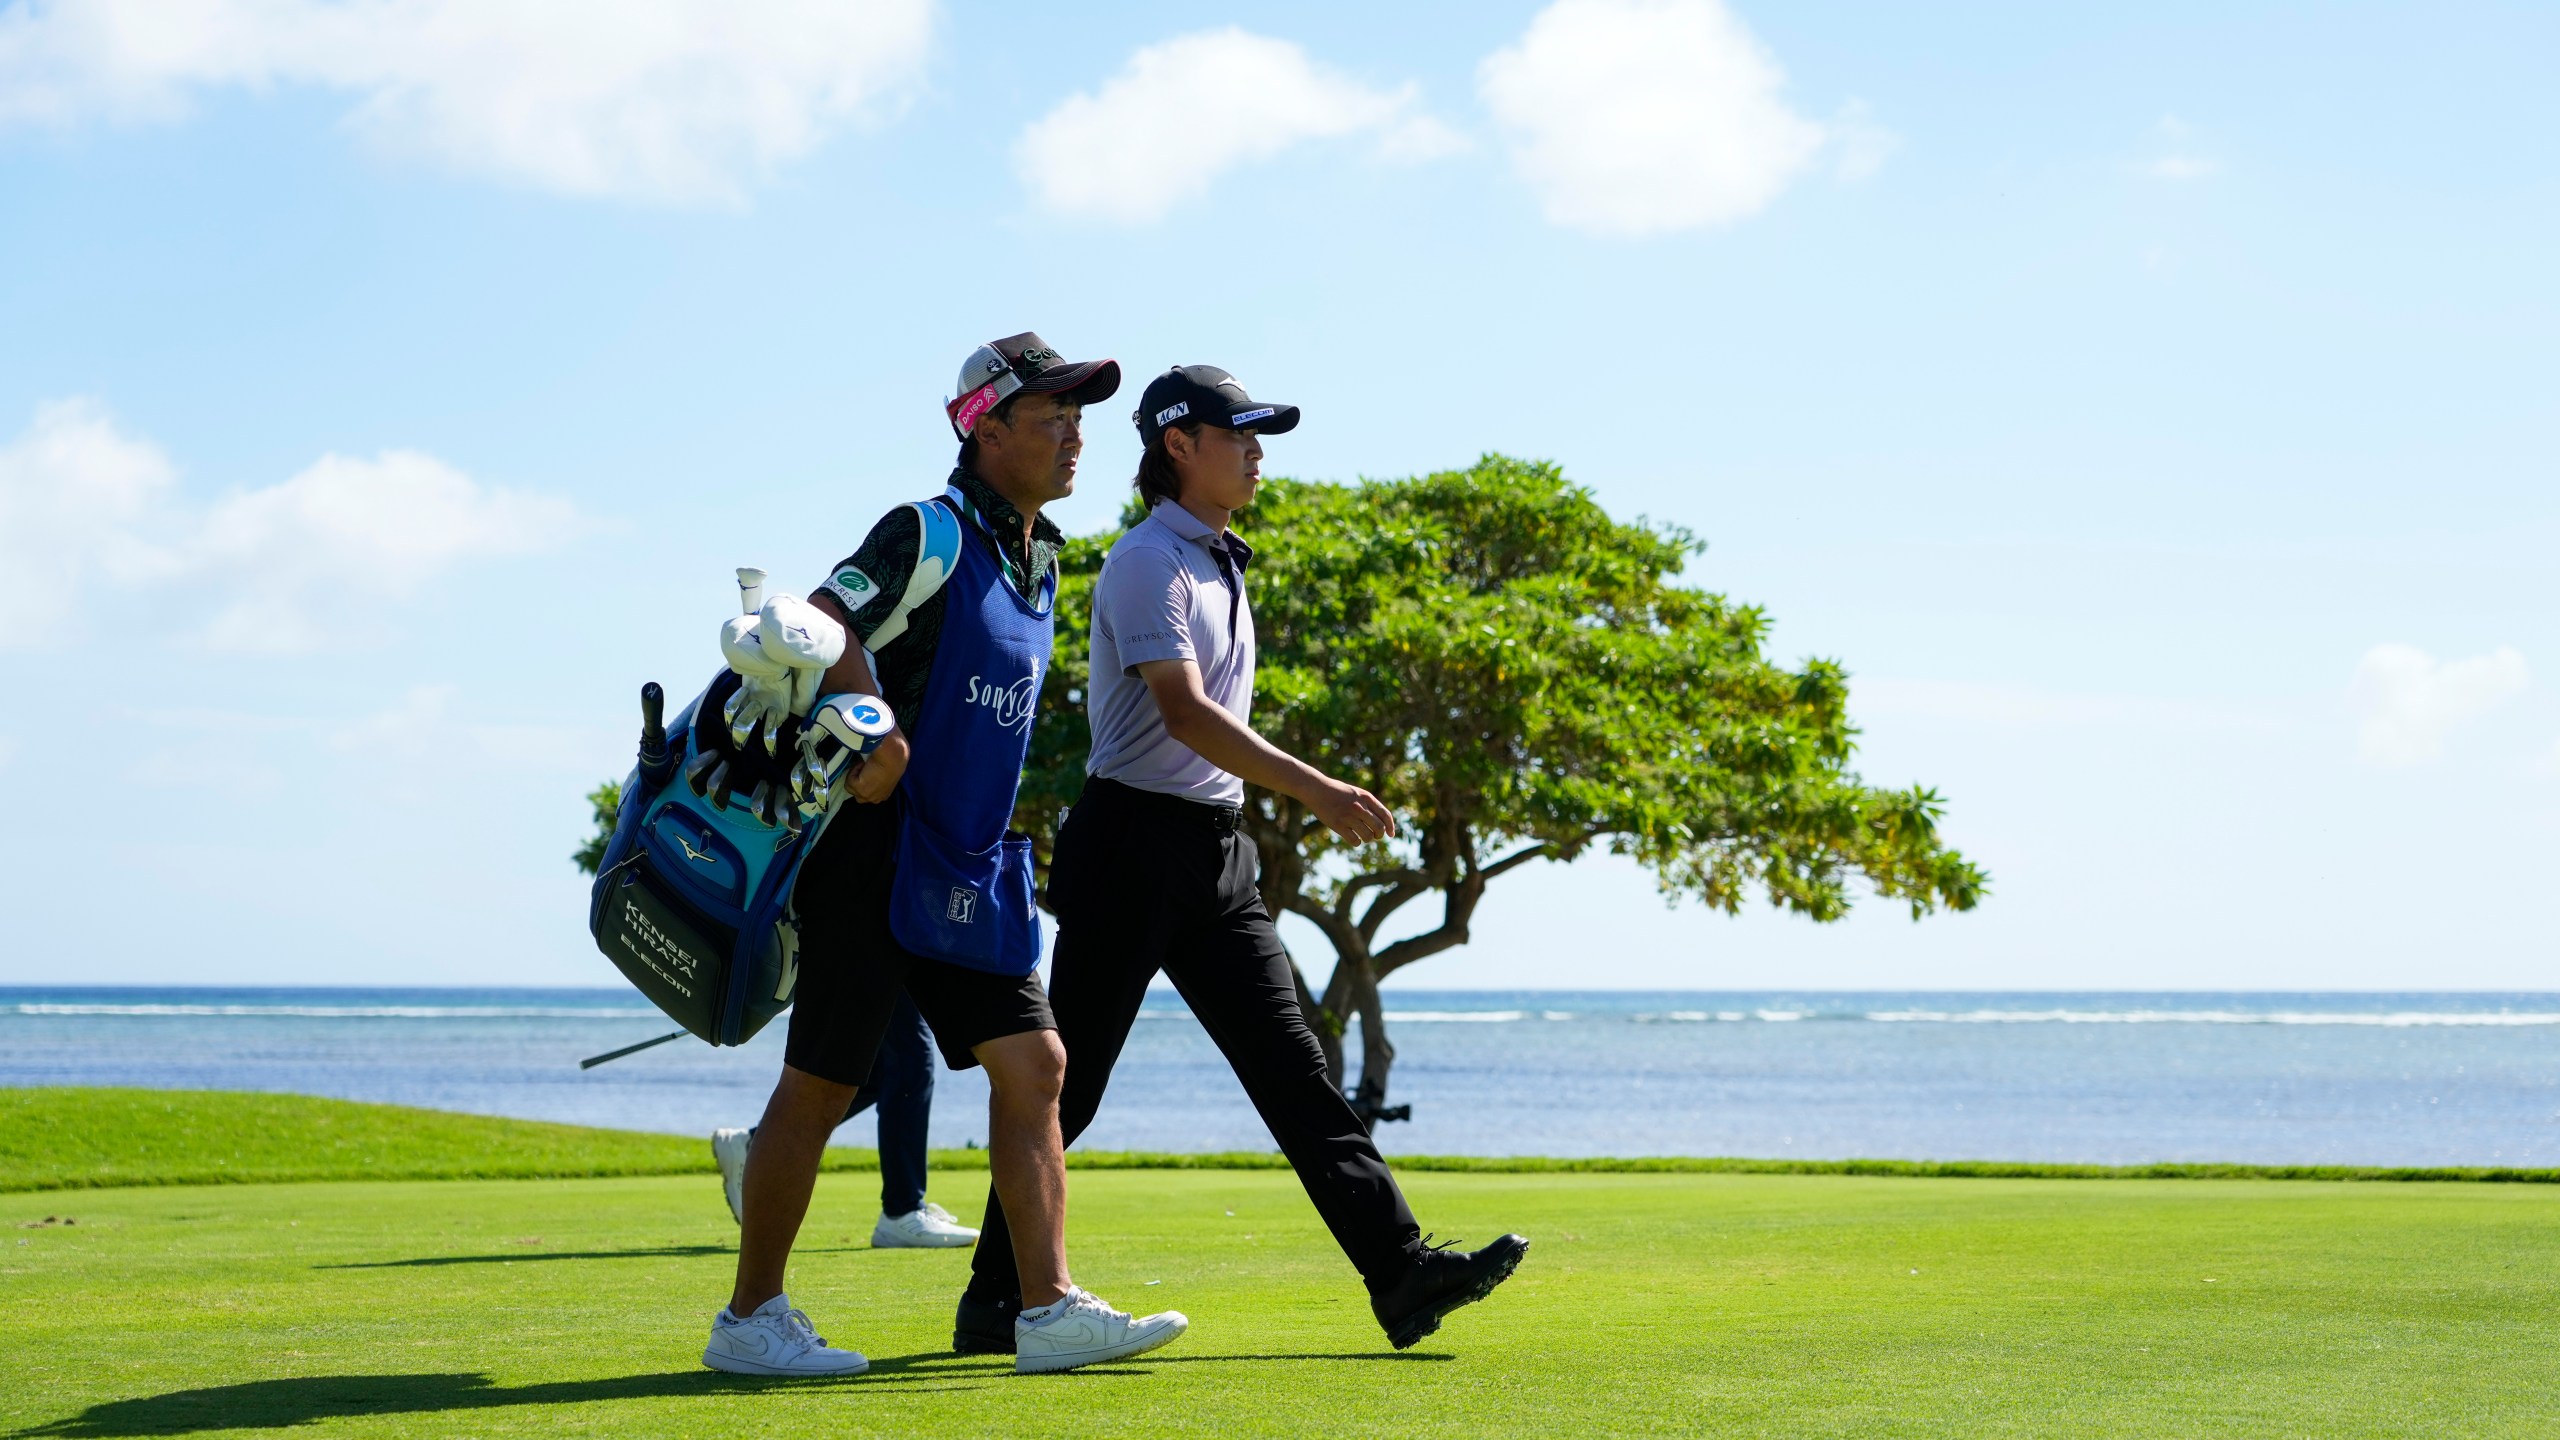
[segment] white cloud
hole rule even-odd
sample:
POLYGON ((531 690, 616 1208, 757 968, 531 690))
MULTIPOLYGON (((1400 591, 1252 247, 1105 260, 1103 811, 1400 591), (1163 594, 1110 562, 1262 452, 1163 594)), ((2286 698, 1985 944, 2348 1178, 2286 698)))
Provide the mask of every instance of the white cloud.
POLYGON ((367 460, 329 454, 279 485, 226 497, 205 514, 183 552, 186 569, 214 581, 231 600, 213 616, 207 635, 219 649, 282 651, 311 649, 338 620, 322 606, 337 596, 404 599, 428 579, 466 562, 526 556, 548 550, 580 528, 577 513, 566 500, 485 486, 429 455, 391 450, 367 460))
POLYGON ((308 85, 346 92, 356 100, 347 123, 385 149, 561 192, 679 202, 735 202, 753 178, 812 149, 835 127, 892 110, 914 84, 933 30, 933 0, 316 0, 23 0, 0 10, 0 125, 167 121, 182 116, 198 90, 308 85))
POLYGON ((1550 222, 1596 234, 1633 237, 1726 224, 1758 213, 1833 144, 1845 179, 1872 172, 1892 146, 1892 138, 1854 104, 1829 128, 1793 112, 1783 99, 1784 72, 1743 22, 1719 0, 1558 0, 1536 16, 1517 43, 1488 57, 1479 68, 1479 93, 1511 140, 1513 167, 1536 192, 1550 222))
POLYGON ((1832 153, 1834 173, 1844 181, 1864 180, 1877 173, 1902 143, 1899 135, 1874 121, 1870 109, 1863 101, 1852 100, 1840 110, 1828 127, 1827 142, 1832 153))
POLYGON ((95 401, 65 399, 40 406, 28 431, 0 451, 0 648, 31 648, 58 642, 97 595, 139 585, 182 589, 189 601, 162 612, 196 619, 198 638, 222 650, 294 651, 358 637, 381 602, 408 598, 427 581, 468 563, 541 553, 575 536, 586 523, 566 500, 484 485, 428 455, 392 450, 368 460, 329 454, 281 484, 232 494, 199 509, 178 496, 175 469, 156 446, 123 434, 95 401))
POLYGON ((2360 660, 2350 686, 2350 698, 2360 717, 2359 752, 2365 762, 2383 766, 2408 766, 2440 759, 2447 734, 2461 723, 2483 713, 2526 688, 2530 677, 2523 657, 2509 646, 2469 659, 2439 661, 2411 645, 2385 644, 2373 647, 2360 660))
POLYGON ((1140 49, 1096 93, 1073 95, 1023 131, 1015 146, 1016 171, 1043 205, 1062 213, 1130 223, 1151 221, 1205 191, 1223 171, 1276 156, 1302 142, 1368 136, 1382 159, 1405 162, 1428 160, 1464 147, 1459 136, 1418 109, 1416 86, 1379 91, 1314 63, 1299 45, 1230 28, 1179 37, 1140 49))
POLYGON ((174 468, 158 448, 119 433, 102 406, 81 398, 39 404, 28 430, 0 450, 0 648, 26 643, 77 612, 80 596, 96 585, 142 580, 166 567, 166 555, 142 535, 164 509, 177 481, 174 468))
POLYGON ((2140 173, 2151 178, 2175 183, 2199 180, 2217 173, 2221 167, 2219 161, 2199 151, 2194 128, 2174 115, 2164 115, 2153 129, 2153 155, 2137 167, 2140 173))

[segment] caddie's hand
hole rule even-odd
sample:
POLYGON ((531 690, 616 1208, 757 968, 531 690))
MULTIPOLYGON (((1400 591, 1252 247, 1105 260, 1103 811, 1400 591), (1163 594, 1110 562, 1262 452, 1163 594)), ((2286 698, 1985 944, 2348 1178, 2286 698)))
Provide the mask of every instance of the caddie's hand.
POLYGON ((1321 821, 1345 839, 1364 844, 1397 834, 1394 817, 1376 796, 1363 788, 1336 781, 1314 799, 1311 806, 1321 821))
POLYGON ((868 755, 857 760, 851 783, 851 792, 857 803, 874 804, 885 802, 894 791, 909 761, 910 752, 902 731, 893 731, 868 755))

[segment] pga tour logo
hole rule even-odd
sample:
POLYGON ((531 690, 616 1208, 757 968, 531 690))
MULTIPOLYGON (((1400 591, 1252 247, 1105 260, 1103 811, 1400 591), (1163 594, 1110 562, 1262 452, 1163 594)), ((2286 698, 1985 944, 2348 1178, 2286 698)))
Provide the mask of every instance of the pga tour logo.
POLYGON ((1027 730, 1031 721, 1037 689, 1037 672, 1000 689, 974 674, 968 681, 968 702, 991 708, 1000 727, 1006 729, 1021 728, 1027 730))
POLYGON ((952 923, 969 924, 974 922, 974 914, 979 894, 973 889, 965 887, 953 887, 949 893, 946 918, 952 923))

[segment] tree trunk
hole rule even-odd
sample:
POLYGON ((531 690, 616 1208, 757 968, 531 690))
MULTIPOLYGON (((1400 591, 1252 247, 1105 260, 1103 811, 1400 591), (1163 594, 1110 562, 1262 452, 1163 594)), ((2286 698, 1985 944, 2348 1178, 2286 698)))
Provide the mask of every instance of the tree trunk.
POLYGON ((1387 1037, 1379 992, 1368 956, 1356 953, 1338 954, 1336 969, 1327 989, 1325 1008, 1339 1028, 1328 1052, 1337 1084, 1342 1081, 1340 1030, 1353 1015, 1359 1018, 1362 1042, 1362 1068, 1358 1086, 1347 1096, 1364 1126, 1372 1131, 1381 1121, 1409 1119, 1410 1106, 1387 1107, 1383 1104, 1395 1055, 1394 1047, 1387 1037))
POLYGON ((1386 1030, 1378 987, 1365 958, 1356 981, 1356 995, 1361 1024, 1363 1064, 1359 1084, 1352 1098, 1353 1108, 1372 1131, 1381 1120, 1409 1118, 1410 1106, 1389 1108, 1385 1104, 1389 1078, 1396 1052, 1386 1030))

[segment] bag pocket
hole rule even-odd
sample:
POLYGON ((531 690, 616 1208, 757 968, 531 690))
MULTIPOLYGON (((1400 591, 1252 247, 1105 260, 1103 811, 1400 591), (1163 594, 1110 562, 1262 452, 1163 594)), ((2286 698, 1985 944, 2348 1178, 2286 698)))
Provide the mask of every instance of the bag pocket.
POLYGON ((604 954, 659 1009, 699 1038, 719 1045, 736 930, 711 919, 681 898, 656 870, 651 856, 643 852, 606 877, 597 892, 592 934, 604 954))
POLYGON ((1027 975, 1037 967, 1042 932, 1033 897, 1031 842, 1029 836, 1009 830, 992 850, 970 852, 909 812, 902 814, 891 885, 889 925, 900 946, 919 956, 1005 976, 1027 975))

